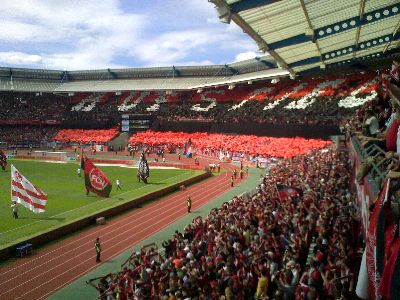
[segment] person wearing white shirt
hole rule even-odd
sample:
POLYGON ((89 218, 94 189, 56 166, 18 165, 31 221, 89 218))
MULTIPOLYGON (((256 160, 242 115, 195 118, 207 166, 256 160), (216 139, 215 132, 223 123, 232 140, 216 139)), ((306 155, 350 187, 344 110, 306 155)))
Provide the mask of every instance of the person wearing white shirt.
POLYGON ((13 218, 18 219, 18 207, 16 202, 14 200, 11 206, 13 215, 13 218))
POLYGON ((118 178, 116 181, 117 189, 118 191, 118 189, 122 189, 121 186, 120 180, 118 178))

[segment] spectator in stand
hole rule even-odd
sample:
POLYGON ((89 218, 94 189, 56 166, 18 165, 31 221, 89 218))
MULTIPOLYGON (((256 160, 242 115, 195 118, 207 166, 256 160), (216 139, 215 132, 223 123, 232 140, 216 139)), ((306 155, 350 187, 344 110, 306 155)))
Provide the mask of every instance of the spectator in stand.
POLYGON ((344 261, 354 261, 356 243, 349 242, 359 238, 351 233, 359 234, 359 230, 353 230, 352 226, 358 226, 348 212, 355 209, 347 204, 353 201, 347 183, 350 178, 345 154, 330 150, 322 152, 318 150, 302 157, 294 157, 292 161, 278 160, 275 166, 271 168, 269 176, 264 177, 256 194, 249 198, 235 197, 217 209, 213 209, 206 218, 197 217, 185 228, 183 234, 177 231, 169 241, 164 242, 165 256, 153 262, 148 258, 151 252, 141 253, 131 260, 132 268, 122 269, 118 276, 121 293, 126 294, 127 290, 120 279, 127 278, 134 283, 140 280, 150 293, 149 297, 158 297, 162 299, 170 294, 182 295, 176 297, 201 298, 250 299, 254 297, 261 299, 300 299, 306 296, 310 299, 326 299, 325 295, 333 294, 330 278, 339 278, 328 274, 328 282, 324 281, 326 270, 340 269, 340 287, 341 294, 352 292, 352 270, 344 261), (282 202, 276 194, 276 181, 291 187, 304 187, 302 195, 290 196, 282 202), (311 237, 315 237, 315 246, 310 247, 312 241, 311 237), (310 269, 306 269, 306 261, 310 261, 310 269))
POLYGON ((365 116, 365 120, 363 125, 364 129, 363 132, 365 136, 376 137, 379 132, 379 125, 378 121, 373 112, 371 109, 368 109, 365 116))

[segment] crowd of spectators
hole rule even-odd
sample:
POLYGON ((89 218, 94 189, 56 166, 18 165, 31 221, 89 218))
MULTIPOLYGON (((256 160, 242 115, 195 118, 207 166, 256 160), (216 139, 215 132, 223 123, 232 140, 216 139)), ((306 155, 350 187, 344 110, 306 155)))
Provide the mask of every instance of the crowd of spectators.
POLYGON ((46 146, 47 148, 54 140, 54 138, 59 130, 59 127, 49 126, 0 126, 0 143, 6 143, 8 148, 21 148, 19 147, 27 148, 31 146, 34 147, 46 146))
MULTIPOLYGON (((133 97, 130 104, 136 103, 130 108, 122 113, 149 113, 157 115, 162 119, 175 121, 180 119, 201 120, 207 120, 219 123, 240 123, 248 121, 248 116, 252 115, 252 121, 268 124, 298 124, 321 125, 337 125, 341 119, 352 114, 356 108, 339 106, 339 102, 353 91, 362 83, 373 78, 373 74, 341 76, 337 78, 310 78, 301 82, 297 80, 287 80, 274 85, 268 82, 262 82, 251 85, 238 85, 233 91, 222 87, 206 90, 199 93, 195 91, 185 92, 176 92, 171 99, 161 93, 148 93, 150 95, 133 97), (323 83, 331 82, 333 85, 336 79, 341 82, 336 90, 328 86, 321 87, 323 83)), ((0 120, 12 124, 27 124, 23 121, 38 121, 43 122, 47 120, 59 123, 69 122, 69 124, 87 122, 107 122, 108 126, 118 124, 122 112, 118 110, 122 96, 118 96, 113 93, 94 94, 88 93, 78 93, 74 96, 60 95, 49 93, 35 93, 1 92, 0 99, 3 104, 0 108, 0 120)), ((373 92, 373 87, 367 92, 373 92)))
POLYGON ((354 275, 353 262, 358 258, 357 245, 359 234, 356 208, 348 188, 349 172, 346 155, 331 149, 324 149, 288 160, 280 160, 261 180, 256 193, 252 196, 235 197, 218 209, 214 209, 204 218, 198 217, 181 232, 176 231, 170 239, 163 242, 164 255, 160 256, 152 249, 134 254, 126 265, 117 273, 98 278, 89 282, 99 290, 101 299, 288 299, 349 299, 353 289, 354 275), (301 193, 285 197, 277 193, 277 186, 295 187, 301 189, 301 193))
POLYGON ((68 102, 68 98, 49 93, 30 93, 8 92, 0 92, 0 101, 1 105, 0 110, 0 120, 5 121, 20 121, 22 125, 24 120, 45 122, 47 120, 55 120, 59 121, 63 119, 63 115, 66 109, 68 102))
POLYGON ((94 143, 98 143, 103 144, 108 142, 119 134, 118 128, 112 128, 110 129, 99 130, 79 129, 63 129, 58 132, 54 139, 59 142, 68 144, 69 143, 89 144, 94 143))
MULTIPOLYGON (((345 97, 341 96, 328 96, 326 97, 316 97, 314 103, 305 109, 287 109, 284 107, 295 100, 293 99, 285 99, 272 109, 264 109, 267 105, 265 101, 249 101, 243 104, 240 108, 232 109, 236 103, 232 102, 216 103, 216 106, 209 110, 199 112, 192 109, 194 103, 164 104, 167 108, 163 110, 163 113, 158 113, 162 118, 169 121, 184 119, 189 120, 207 120, 219 123, 241 123, 250 121, 248 116, 252 116, 251 121, 263 124, 294 124, 317 125, 338 125, 341 119, 347 116, 351 116, 357 108, 347 108, 338 106, 339 101, 345 97)), ((209 103, 202 104, 206 107, 209 103)))

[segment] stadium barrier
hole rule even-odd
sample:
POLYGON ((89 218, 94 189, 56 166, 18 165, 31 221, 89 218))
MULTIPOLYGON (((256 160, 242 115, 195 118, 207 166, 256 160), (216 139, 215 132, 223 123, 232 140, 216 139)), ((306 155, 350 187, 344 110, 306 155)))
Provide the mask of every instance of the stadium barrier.
POLYGON ((65 162, 66 161, 65 157, 47 156, 41 156, 23 155, 17 155, 13 157, 17 159, 38 160, 49 161, 65 162))
POLYGON ((178 191, 181 185, 189 186, 205 179, 212 175, 209 173, 204 173, 199 175, 174 184, 161 190, 155 191, 124 203, 120 205, 103 210, 68 224, 63 225, 52 230, 29 238, 25 240, 10 244, 0 250, 0 259, 4 260, 16 255, 16 247, 22 243, 27 243, 32 244, 32 247, 38 248, 49 242, 53 242, 58 239, 72 233, 80 230, 85 227, 95 224, 97 219, 101 217, 108 218, 126 212, 127 210, 137 208, 146 203, 149 202, 173 192, 178 191))

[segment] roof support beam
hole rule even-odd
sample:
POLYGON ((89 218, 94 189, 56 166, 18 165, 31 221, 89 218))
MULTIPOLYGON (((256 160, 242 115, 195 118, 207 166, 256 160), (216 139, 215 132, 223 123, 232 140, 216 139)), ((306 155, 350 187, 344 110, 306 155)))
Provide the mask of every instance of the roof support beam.
POLYGON ((266 66, 272 69, 273 68, 277 68, 275 67, 277 66, 272 63, 268 61, 261 59, 263 60, 258 60, 266 66))
POLYGON ((319 56, 315 56, 303 60, 297 61, 293 63, 291 63, 288 65, 292 68, 301 66, 311 64, 313 64, 321 61, 321 57, 319 56))
POLYGON ((359 57, 354 57, 350 59, 345 59, 341 61, 329 64, 327 64, 327 68, 331 68, 340 67, 346 65, 363 62, 364 61, 369 61, 380 58, 384 58, 383 52, 379 51, 376 52, 372 53, 371 53, 367 55, 359 57))
POLYGON ((383 45, 383 44, 400 39, 400 34, 398 33, 394 35, 390 34, 379 37, 369 40, 361 42, 359 42, 357 46, 350 46, 339 49, 338 49, 325 53, 322 54, 322 58, 323 60, 327 60, 342 56, 349 55, 350 53, 354 53, 354 57, 357 51, 362 51, 371 48, 383 45))
MULTIPOLYGON (((309 31, 312 32, 314 32, 314 29, 307 11, 306 6, 304 0, 300 0, 303 12, 307 21, 309 27, 309 31)), ((314 39, 314 35, 311 37, 314 42, 315 40, 315 45, 319 54, 319 61, 323 60, 322 59, 322 53, 318 43, 319 42, 314 39)))
MULTIPOLYGON (((357 16, 315 29, 314 32, 314 36, 315 40, 321 39, 336 34, 368 24, 378 21, 400 14, 400 3, 395 4, 375 10, 364 14, 362 20, 357 16)), ((273 43, 269 44, 273 49, 277 49, 302 43, 312 41, 311 37, 304 34, 295 36, 273 43)))
POLYGON ((229 6, 232 13, 239 13, 239 12, 267 5, 280 1, 281 0, 243 0, 230 4, 229 6))
POLYGON ((280 65, 290 73, 290 75, 295 76, 295 73, 279 55, 267 44, 263 38, 238 15, 233 13, 232 18, 232 19, 238 26, 242 28, 245 33, 246 33, 255 40, 261 52, 268 52, 280 65))
MULTIPOLYGON (((236 13, 232 13, 230 17, 236 24, 256 42, 261 52, 268 52, 280 65, 282 67, 290 73, 290 75, 295 76, 295 73, 279 55, 275 52, 257 32, 250 26, 246 23, 240 15, 236 13)), ((223 0, 208 0, 215 4, 217 9, 220 8, 230 9, 226 2, 223 0)))
MULTIPOLYGON (((359 18, 361 22, 363 21, 364 17, 365 0, 361 0, 360 3, 359 14, 359 18)), ((361 27, 360 25, 357 29, 355 43, 356 49, 357 49, 359 41, 362 25, 361 27)), ((356 51, 355 53, 354 51, 354 57, 355 55, 356 51)))
POLYGON ((118 78, 117 77, 117 76, 113 71, 112 72, 110 68, 107 69, 108 78, 108 80, 110 76, 114 79, 118 78))
MULTIPOLYGON (((322 62, 329 63, 328 61, 343 56, 347 56, 353 53, 355 58, 357 51, 363 51, 372 48, 384 45, 386 43, 391 43, 389 42, 400 40, 400 32, 396 32, 394 35, 390 34, 375 38, 370 40, 364 41, 359 43, 357 47, 353 45, 328 52, 322 54, 322 62)), ((306 59, 289 64, 290 68, 301 66, 318 62, 318 56, 314 56, 306 59)))
POLYGON ((400 36, 399 32, 400 26, 400 19, 396 26, 393 32, 392 36, 393 38, 387 42, 383 51, 383 53, 385 53, 389 47, 392 41, 396 40, 396 36, 398 37, 400 36))

